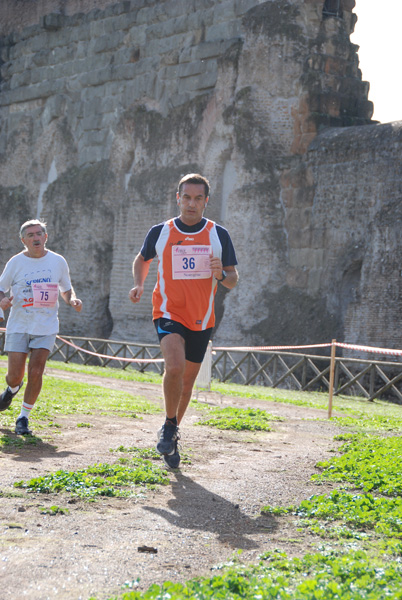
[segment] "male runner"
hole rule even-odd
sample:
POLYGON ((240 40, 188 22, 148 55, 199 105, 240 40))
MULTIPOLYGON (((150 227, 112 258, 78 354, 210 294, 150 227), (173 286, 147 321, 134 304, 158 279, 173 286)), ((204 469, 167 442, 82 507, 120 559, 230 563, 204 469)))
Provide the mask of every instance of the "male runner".
POLYGON ((46 223, 38 220, 29 220, 20 227, 20 238, 25 247, 24 251, 14 256, 8 261, 0 278, 0 309, 4 311, 11 308, 6 328, 6 336, 5 349, 8 353, 8 369, 6 380, 8 386, 0 396, 0 412, 7 409, 23 384, 26 362, 29 352, 28 376, 21 411, 16 423, 15 432, 20 435, 27 435, 32 433, 28 426, 29 415, 39 395, 42 385, 42 378, 47 358, 54 345, 59 328, 58 313, 58 297, 59 291, 64 301, 78 312, 82 310, 82 301, 76 297, 70 279, 67 261, 60 255, 47 249, 46 244, 47 238, 46 223), (10 291, 10 297, 5 296, 10 291))
POLYGON ((163 386, 166 415, 166 420, 158 434, 157 450, 162 455, 167 466, 177 468, 180 463, 180 455, 178 451, 179 425, 190 401, 194 384, 207 348, 215 321, 214 300, 218 282, 229 289, 234 288, 238 280, 236 255, 228 231, 214 222, 203 217, 209 198, 209 181, 199 174, 187 174, 178 184, 177 199, 180 215, 163 223, 156 225, 149 230, 141 250, 134 260, 133 266, 134 286, 128 294, 133 303, 139 302, 144 290, 144 283, 149 271, 150 261, 158 256, 158 271, 157 282, 153 292, 153 318, 165 363, 163 386))

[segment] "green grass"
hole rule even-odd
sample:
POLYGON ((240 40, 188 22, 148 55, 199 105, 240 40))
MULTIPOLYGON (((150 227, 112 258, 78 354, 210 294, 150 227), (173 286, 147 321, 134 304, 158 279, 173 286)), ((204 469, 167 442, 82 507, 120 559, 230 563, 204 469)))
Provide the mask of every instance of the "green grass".
POLYGON ((52 505, 54 506, 40 508, 40 514, 46 514, 54 516, 57 515, 67 515, 69 514, 69 510, 65 508, 60 507, 56 505, 52 505))
POLYGON ((313 475, 312 480, 318 482, 332 481, 337 482, 347 482, 349 486, 367 492, 377 491, 388 496, 402 496, 402 437, 367 437, 355 436, 352 440, 348 441, 339 449, 340 455, 328 461, 320 461, 316 466, 323 470, 321 474, 313 475))
MULTIPOLYGON (((158 402, 151 402, 145 398, 124 392, 90 384, 60 379, 49 376, 45 376, 41 393, 31 417, 30 424, 37 430, 51 427, 56 428, 61 426, 54 422, 55 416, 76 414, 87 415, 98 414, 119 416, 133 418, 141 418, 141 414, 155 414, 162 411, 158 402)), ((15 420, 19 413, 20 409, 19 395, 13 402, 10 409, 2 413, 1 418, 2 425, 14 429, 15 420)), ((91 427, 90 422, 83 422, 78 426, 85 427, 91 427)), ((3 440, 2 445, 11 443, 6 436, 3 440)))
POLYGON ((337 436, 347 441, 337 450, 341 454, 328 460, 317 463, 317 467, 321 469, 321 473, 312 475, 311 479, 318 484, 324 484, 328 482, 343 484, 341 488, 329 494, 314 495, 308 499, 302 501, 299 506, 282 507, 264 506, 262 513, 277 515, 292 514, 299 517, 301 525, 320 536, 326 538, 349 538, 364 539, 364 535, 383 541, 388 538, 402 539, 402 438, 398 436, 385 436, 381 437, 367 434, 364 422, 360 425, 363 433, 337 436))
MULTIPOLYGON (((144 459, 160 460, 160 455, 155 448, 141 448, 133 446, 134 447, 124 447, 122 445, 115 449, 110 449, 110 452, 126 453, 130 454, 133 453, 138 456, 144 459)), ((181 459, 181 464, 191 464, 191 454, 189 450, 185 450, 181 449, 180 453, 181 459)))
POLYGON ((159 384, 162 380, 162 376, 156 373, 148 372, 143 373, 131 367, 123 370, 115 367, 103 367, 87 365, 82 365, 74 363, 66 363, 59 361, 49 360, 46 365, 50 368, 68 372, 91 374, 99 377, 112 378, 117 380, 142 382, 159 384))
MULTIPOLYGON (((378 430, 402 431, 402 406, 379 400, 370 403, 365 399, 360 397, 339 395, 333 397, 332 421, 342 426, 362 428, 369 430, 378 430)), ((305 392, 258 386, 247 386, 236 384, 212 382, 211 390, 227 397, 229 396, 247 398, 323 410, 323 418, 327 418, 328 408, 328 392, 305 392)))
POLYGON ((369 533, 374 532, 382 536, 402 538, 402 497, 390 498, 376 497, 371 494, 353 494, 339 490, 334 490, 331 494, 315 495, 301 502, 299 506, 281 507, 275 507, 267 506, 262 509, 262 514, 282 515, 291 513, 302 519, 301 524, 322 537, 343 538, 361 538, 361 532, 369 533))
POLYGON ((0 449, 17 449, 35 446, 40 443, 40 439, 35 436, 11 436, 7 434, 2 434, 0 437, 0 449))
POLYGON ((115 497, 129 497, 138 495, 138 487, 153 488, 157 485, 166 485, 169 481, 165 471, 150 461, 137 456, 131 459, 120 459, 116 464, 101 463, 76 471, 59 470, 53 473, 26 481, 20 481, 13 484, 18 488, 24 488, 29 492, 43 493, 47 494, 64 492, 77 497, 88 499, 94 499, 100 496, 115 497))
MULTIPOLYGON (((236 561, 216 569, 213 575, 203 578, 196 578, 184 583, 167 582, 162 585, 153 585, 146 592, 132 591, 124 593, 120 596, 121 600, 245 600, 384 600, 389 599, 398 600, 402 599, 402 564, 397 560, 385 560, 362 551, 352 551, 344 553, 335 552, 308 554, 301 558, 290 558, 284 553, 275 551, 265 553, 258 564, 249 566, 236 561)), ((116 600, 115 596, 109 600, 116 600)))
POLYGON ((199 425, 215 427, 222 430, 235 430, 239 431, 243 430, 256 431, 271 431, 270 421, 281 421, 281 418, 271 415, 265 411, 260 409, 246 408, 247 409, 227 407, 225 408, 209 408, 209 416, 201 418, 203 419, 195 424, 199 425))

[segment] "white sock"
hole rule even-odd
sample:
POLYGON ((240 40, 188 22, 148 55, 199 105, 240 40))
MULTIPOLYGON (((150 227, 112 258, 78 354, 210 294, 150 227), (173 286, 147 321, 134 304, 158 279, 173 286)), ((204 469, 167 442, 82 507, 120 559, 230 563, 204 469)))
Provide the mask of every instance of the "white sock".
POLYGON ((18 418, 25 417, 29 419, 30 413, 34 405, 27 404, 24 402, 23 401, 20 414, 18 418))
POLYGON ((11 391, 13 394, 17 392, 19 390, 19 386, 14 387, 8 386, 11 391))

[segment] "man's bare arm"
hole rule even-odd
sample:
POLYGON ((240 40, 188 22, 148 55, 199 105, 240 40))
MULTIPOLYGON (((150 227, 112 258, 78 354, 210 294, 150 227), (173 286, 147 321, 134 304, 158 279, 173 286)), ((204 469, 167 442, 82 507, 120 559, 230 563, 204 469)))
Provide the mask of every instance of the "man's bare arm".
POLYGON ((139 253, 136 257, 133 263, 133 267, 134 287, 130 290, 129 295, 130 300, 134 303, 139 302, 143 293, 144 289, 144 283, 148 274, 150 266, 151 261, 145 261, 144 257, 139 253))
POLYGON ((11 307, 12 305, 13 296, 7 297, 4 292, 0 291, 0 309, 2 309, 4 311, 11 307))
POLYGON ((82 302, 80 299, 76 298, 75 292, 73 288, 70 289, 65 292, 61 292, 61 295, 63 299, 66 303, 67 304, 71 306, 79 313, 82 309, 82 302))

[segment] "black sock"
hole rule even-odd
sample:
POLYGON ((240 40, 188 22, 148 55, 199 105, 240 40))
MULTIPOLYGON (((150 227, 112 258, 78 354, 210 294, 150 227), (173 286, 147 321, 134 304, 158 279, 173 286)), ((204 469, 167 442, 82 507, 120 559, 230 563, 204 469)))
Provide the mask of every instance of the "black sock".
POLYGON ((176 426, 178 425, 177 421, 177 417, 176 416, 172 418, 170 418, 166 417, 166 422, 168 422, 176 426))

